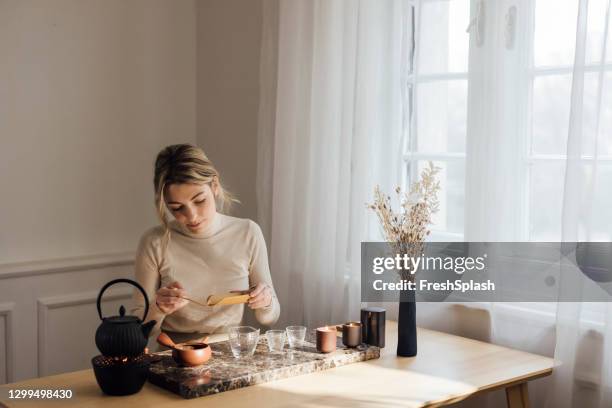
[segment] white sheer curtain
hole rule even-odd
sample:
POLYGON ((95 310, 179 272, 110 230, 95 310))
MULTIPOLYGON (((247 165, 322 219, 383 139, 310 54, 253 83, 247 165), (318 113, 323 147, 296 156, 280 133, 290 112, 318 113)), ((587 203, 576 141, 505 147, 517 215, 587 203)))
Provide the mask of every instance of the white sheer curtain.
MULTIPOLYGON (((269 245, 272 272, 283 310, 279 324, 303 322, 309 326, 359 317, 359 243, 374 238, 380 229, 364 206, 377 182, 388 192, 401 180, 402 171, 413 177, 425 161, 433 160, 442 168, 442 210, 436 221, 434 236, 439 240, 494 241, 612 241, 612 37, 610 27, 610 0, 530 0, 515 2, 469 0, 341 1, 266 1, 262 58, 262 99, 260 107, 258 190, 258 213, 269 245), (412 47, 412 15, 416 24, 416 53, 412 47), (470 35, 464 33, 471 19, 470 35)), ((609 303, 578 303, 454 305, 419 303, 418 324, 554 357, 562 362, 551 378, 539 380, 530 386, 533 405, 611 407, 612 371, 612 308, 609 303)), ((502 393, 489 397, 489 407, 505 402, 502 393)), ((552 289, 572 287, 563 275, 552 289)))
MULTIPOLYGON (((486 2, 486 24, 482 29, 483 43, 477 46, 473 37, 471 45, 470 89, 467 150, 465 240, 470 241, 610 241, 612 237, 612 194, 611 185, 612 122, 610 0, 579 0, 564 2, 535 0, 516 3, 515 33, 508 24, 513 4, 502 2, 486 2)), ((568 302, 532 304, 493 303, 479 306, 487 311, 490 322, 487 340, 503 345, 554 356, 559 363, 551 378, 530 384, 534 405, 553 407, 612 407, 612 303, 593 303, 585 296, 582 302, 568 302)), ((551 287, 561 298, 584 293, 583 282, 576 273, 557 273, 557 284, 551 287)), ((491 396, 488 406, 497 406, 502 400, 491 396)), ((512 271, 517 279, 523 271, 512 271)))
MULTIPOLYGON (((508 40, 512 35, 508 22, 511 6, 503 2, 487 2, 487 24, 480 34, 485 38, 480 47, 471 42, 471 62, 478 62, 470 70, 470 98, 469 102, 466 180, 466 214, 465 237, 466 241, 610 241, 612 237, 612 195, 611 184, 612 122, 610 0, 581 0, 562 2, 535 0, 518 3, 514 46, 509 46, 508 40)), ((534 304, 494 303, 483 305, 490 319, 489 341, 508 346, 554 356, 560 364, 554 371, 552 378, 531 384, 532 400, 536 406, 561 407, 612 407, 612 303, 591 303, 586 295, 582 295, 584 301, 534 304)), ((589 283, 578 278, 579 270, 572 273, 557 273, 557 284, 551 287, 562 298, 584 294, 589 283)), ((497 406, 501 401, 492 397, 488 406, 497 406)), ((520 278, 522 271, 516 269, 514 278, 520 278)))
POLYGON ((265 3, 262 55, 262 95, 260 107, 258 189, 259 219, 269 244, 271 270, 282 310, 279 325, 304 323, 310 327, 359 318, 360 302, 360 242, 368 239, 371 221, 365 203, 370 200, 374 184, 380 184, 388 190, 399 182, 403 121, 403 60, 407 41, 405 2, 388 0, 355 1, 349 0, 317 0, 269 1, 265 3))
MULTIPOLYGON (((612 60, 610 26, 610 0, 580 0, 578 5, 576 39, 571 92, 570 115, 564 185, 562 223, 562 241, 610 241, 612 236, 609 213, 612 208, 610 189, 610 157, 612 142, 611 126, 612 122, 612 72, 606 63, 612 60)), ((612 303, 588 303, 588 298, 583 302, 558 303, 556 333, 555 357, 561 364, 555 371, 548 407, 612 407, 612 303)), ((562 276, 562 290, 580 294, 583 286, 577 286, 566 276, 562 276)))

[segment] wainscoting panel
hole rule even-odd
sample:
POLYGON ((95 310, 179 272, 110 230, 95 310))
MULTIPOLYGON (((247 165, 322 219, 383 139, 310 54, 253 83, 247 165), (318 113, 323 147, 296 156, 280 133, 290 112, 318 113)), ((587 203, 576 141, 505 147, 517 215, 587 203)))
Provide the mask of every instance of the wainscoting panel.
POLYGON ((13 381, 14 363, 15 363, 13 351, 14 343, 14 336, 12 313, 14 307, 14 303, 4 303, 0 304, 0 353, 2 364, 0 364, 0 383, 5 383, 13 381))
MULTIPOLYGON (((133 254, 121 253, 59 260, 39 261, 28 263, 0 265, 0 383, 15 382, 31 378, 88 368, 92 357, 99 353, 94 342, 95 331, 100 323, 95 303, 100 289, 106 282, 118 278, 133 278, 133 254)), ((121 303, 129 310, 132 287, 124 283, 108 289, 104 297, 103 312, 115 316, 121 303)))
MULTIPOLYGON (((98 317, 96 303, 98 291, 85 293, 44 298, 38 300, 38 372, 40 377, 64 372, 90 368, 90 361, 93 356, 99 354, 95 342, 94 335, 97 328, 101 322, 98 317)), ((117 315, 120 305, 124 304, 129 311, 129 306, 128 302, 131 296, 131 291, 113 292, 109 289, 105 294, 103 300, 103 316, 117 315)))

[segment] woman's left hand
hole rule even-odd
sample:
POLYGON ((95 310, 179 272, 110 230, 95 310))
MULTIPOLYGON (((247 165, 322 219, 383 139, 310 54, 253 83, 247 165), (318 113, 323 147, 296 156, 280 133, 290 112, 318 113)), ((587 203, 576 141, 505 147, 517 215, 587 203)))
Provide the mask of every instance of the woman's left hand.
POLYGON ((260 282, 249 292, 250 297, 248 305, 251 309, 257 309, 267 307, 271 305, 272 301, 272 290, 268 284, 260 282))

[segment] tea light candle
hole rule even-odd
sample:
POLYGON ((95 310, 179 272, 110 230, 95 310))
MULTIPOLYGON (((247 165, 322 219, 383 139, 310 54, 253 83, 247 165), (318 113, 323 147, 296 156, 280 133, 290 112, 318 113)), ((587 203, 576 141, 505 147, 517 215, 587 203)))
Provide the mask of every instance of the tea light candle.
POLYGON ((342 325, 342 329, 343 335, 342 333, 343 344, 348 347, 354 347, 358 346, 361 342, 361 336, 362 326, 360 322, 348 322, 342 325))
POLYGON ((316 329, 316 345, 318 351, 324 353, 328 353, 336 350, 337 332, 335 326, 324 326, 316 329))

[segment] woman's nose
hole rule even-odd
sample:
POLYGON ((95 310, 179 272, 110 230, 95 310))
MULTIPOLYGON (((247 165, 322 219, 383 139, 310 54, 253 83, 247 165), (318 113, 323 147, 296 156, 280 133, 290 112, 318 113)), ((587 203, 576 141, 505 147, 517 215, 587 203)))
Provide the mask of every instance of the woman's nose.
POLYGON ((187 219, 191 222, 195 221, 197 217, 196 213, 193 209, 189 208, 187 208, 187 219))

